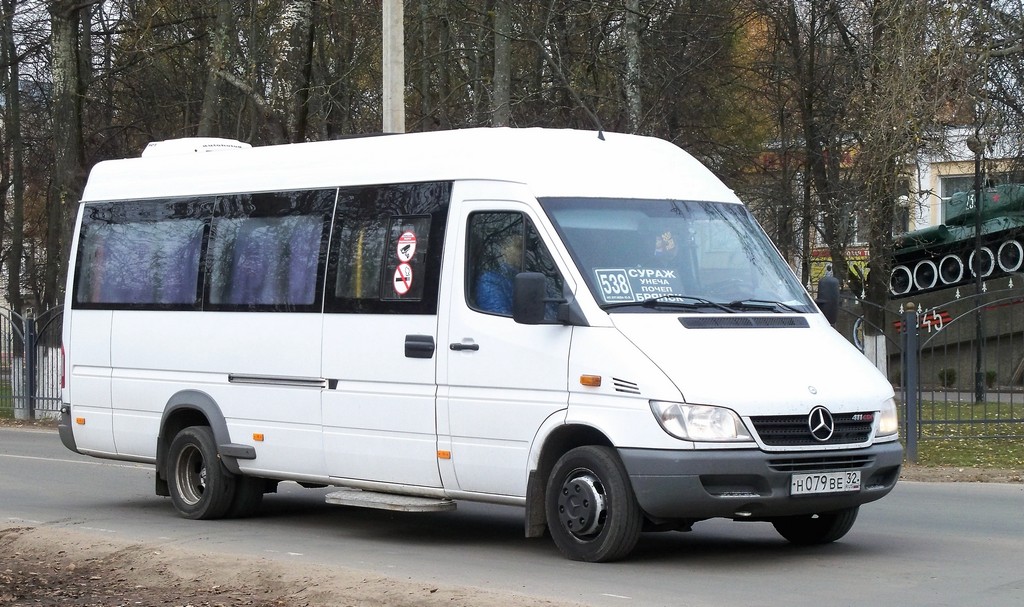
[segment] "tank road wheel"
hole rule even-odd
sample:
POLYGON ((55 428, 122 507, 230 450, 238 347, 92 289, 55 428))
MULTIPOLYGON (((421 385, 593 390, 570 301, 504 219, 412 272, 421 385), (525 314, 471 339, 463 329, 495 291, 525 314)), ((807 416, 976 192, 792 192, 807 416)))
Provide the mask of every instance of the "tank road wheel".
POLYGON ((807 515, 781 517, 771 521, 778 533, 791 543, 798 545, 816 545, 830 543, 842 538, 852 527, 857 518, 859 507, 855 507, 844 510, 807 515))
POLYGON ((995 268, 996 264, 995 258, 990 248, 986 247, 982 247, 977 251, 981 253, 976 261, 975 256, 976 251, 972 251, 969 256, 967 265, 971 272, 972 277, 976 277, 980 273, 983 278, 986 278, 992 274, 995 268))
POLYGON ((231 506, 236 494, 236 477, 223 466, 217 454, 216 445, 211 429, 205 426, 193 426, 182 429, 174 438, 169 449, 166 475, 170 494, 174 506, 184 517, 192 519, 213 519, 223 517, 231 506))
POLYGON ((894 268, 891 273, 890 280, 890 294, 897 296, 901 296, 907 294, 913 287, 913 276, 910 269, 906 265, 901 265, 894 268))
POLYGON ((611 448, 600 446, 585 446, 570 450, 557 461, 548 479, 545 497, 545 507, 548 526, 555 543, 563 554, 572 561, 605 562, 622 558, 632 550, 639 539, 643 518, 622 463, 611 448))
POLYGON ((935 287, 938 281, 939 273, 937 266, 932 260, 922 260, 916 264, 913 273, 913 278, 914 286, 919 290, 929 290, 935 287))
POLYGON ((962 260, 957 255, 949 254, 942 258, 939 263, 938 267, 940 279, 944 285, 951 285, 959 282, 963 279, 964 273, 964 265, 962 260))
POLYGON ((997 259, 999 267, 1003 272, 1010 273, 1018 271, 1024 264, 1024 245, 1014 240, 1007 240, 1000 245, 997 254, 997 259))

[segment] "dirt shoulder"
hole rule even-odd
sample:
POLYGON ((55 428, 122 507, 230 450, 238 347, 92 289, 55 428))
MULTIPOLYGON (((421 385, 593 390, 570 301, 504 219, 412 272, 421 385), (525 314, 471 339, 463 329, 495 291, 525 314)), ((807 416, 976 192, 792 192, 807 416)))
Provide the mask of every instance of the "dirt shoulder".
POLYGON ((1020 470, 987 468, 966 468, 960 467, 926 466, 905 464, 901 473, 901 480, 906 481, 931 482, 983 482, 1006 483, 1024 483, 1024 471, 1020 470))
POLYGON ((569 603, 557 603, 534 598, 467 587, 444 587, 372 575, 354 570, 305 564, 288 564, 257 557, 234 557, 222 554, 194 551, 171 545, 128 543, 65 529, 25 526, 0 528, 0 606, 83 607, 125 607, 139 605, 149 607, 316 607, 341 606, 434 607, 444 606, 515 607, 570 607, 569 603))

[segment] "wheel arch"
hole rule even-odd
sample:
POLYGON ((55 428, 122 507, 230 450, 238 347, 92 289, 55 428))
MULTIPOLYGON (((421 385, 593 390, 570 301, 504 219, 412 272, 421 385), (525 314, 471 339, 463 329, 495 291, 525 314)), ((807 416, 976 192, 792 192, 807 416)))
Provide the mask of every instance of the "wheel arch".
POLYGON ((595 445, 614 447, 610 439, 602 432, 594 427, 581 424, 568 424, 557 427, 548 434, 540 450, 535 468, 530 471, 527 483, 525 526, 526 537, 542 537, 547 527, 545 512, 545 490, 547 479, 559 458, 570 450, 580 446, 595 445))
MULTIPOLYGON (((182 429, 191 426, 210 426, 217 446, 231 443, 227 424, 222 412, 214 399, 204 392, 196 390, 184 390, 173 395, 166 404, 162 415, 157 438, 156 461, 156 494, 165 496, 169 495, 165 470, 166 457, 171 442, 182 429)), ((234 457, 222 457, 221 459, 230 471, 238 475, 239 469, 234 457)))

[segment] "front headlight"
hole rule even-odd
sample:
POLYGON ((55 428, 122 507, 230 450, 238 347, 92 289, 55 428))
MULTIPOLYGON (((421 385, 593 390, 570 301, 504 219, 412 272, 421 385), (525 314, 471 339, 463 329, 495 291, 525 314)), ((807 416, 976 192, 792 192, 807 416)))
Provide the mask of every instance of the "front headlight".
POLYGON ((889 436, 898 433, 898 415, 894 398, 889 398, 883 404, 879 412, 878 436, 889 436))
POLYGON ((651 401, 650 405, 655 416, 665 431, 674 436, 686 440, 701 442, 722 442, 751 441, 752 438, 737 414, 728 408, 705 405, 695 405, 658 401, 651 401))

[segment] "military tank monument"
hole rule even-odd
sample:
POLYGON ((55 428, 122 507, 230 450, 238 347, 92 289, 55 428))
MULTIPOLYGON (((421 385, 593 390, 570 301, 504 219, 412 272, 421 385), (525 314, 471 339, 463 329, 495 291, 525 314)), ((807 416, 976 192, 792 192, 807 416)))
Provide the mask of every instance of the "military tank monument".
POLYGON ((976 205, 974 191, 956 193, 947 204, 946 223, 906 233, 897 242, 889 284, 891 298, 903 298, 974 282, 977 272, 984 280, 1022 271, 1024 263, 1024 184, 1007 184, 985 189, 981 205, 976 205), (980 248, 976 248, 976 236, 979 232, 981 237, 980 248))

